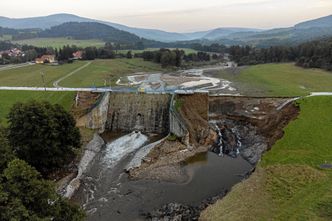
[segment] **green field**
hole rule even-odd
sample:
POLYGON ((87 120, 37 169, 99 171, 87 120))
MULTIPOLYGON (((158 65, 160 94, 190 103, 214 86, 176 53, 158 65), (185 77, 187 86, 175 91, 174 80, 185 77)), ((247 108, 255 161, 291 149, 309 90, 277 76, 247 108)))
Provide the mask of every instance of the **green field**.
POLYGON ((12 37, 11 35, 0 35, 0 41, 9 41, 13 38, 12 37))
POLYGON ((56 66, 46 65, 35 65, 7 70, 0 71, 0 86, 33 86, 31 87, 39 86, 43 86, 43 83, 41 73, 44 73, 46 86, 52 86, 53 82, 58 79, 67 74, 75 70, 86 63, 79 61, 72 64, 60 65, 56 66))
POLYGON ((235 87, 240 89, 241 94, 256 96, 292 96, 305 95, 311 92, 328 91, 332 91, 332 73, 319 69, 304 69, 288 62, 283 64, 269 64, 259 65, 242 68, 238 70, 229 71, 220 71, 216 76, 229 80, 235 83, 235 87))
MULTIPOLYGON (((115 82, 122 76, 142 71, 161 71, 162 69, 160 65, 140 59, 115 59, 111 60, 94 60, 91 64, 60 83, 60 86, 77 87, 104 86, 105 79, 107 84, 108 85, 115 85, 115 82)), ((53 87, 53 82, 66 75, 74 71, 88 63, 87 61, 76 61, 75 63, 55 66, 45 65, 35 65, 7 70, 0 71, 0 86, 21 86, 42 87, 43 83, 41 73, 44 73, 46 86, 53 87)), ((42 100, 48 100, 53 103, 59 103, 63 105, 67 108, 70 107, 73 100, 74 93, 51 92, 47 92, 5 91, 0 91, 0 121, 4 121, 5 116, 7 115, 10 107, 17 101, 26 101, 31 99, 42 100)))
MULTIPOLYGON (((137 72, 150 71, 161 71, 162 69, 160 65, 140 59, 114 59, 110 60, 94 60, 91 64, 60 83, 60 86, 75 87, 103 86, 106 79, 108 85, 115 85, 115 83, 120 77, 137 72)), ((77 61, 71 64, 58 65, 54 66, 48 65, 35 65, 7 70, 0 71, 0 86, 43 86, 43 83, 41 73, 44 73, 46 86, 52 87, 54 81, 74 71, 88 63, 88 61, 77 61)))
POLYGON ((298 119, 290 123, 285 130, 285 136, 273 146, 272 150, 265 154, 255 173, 247 180, 235 186, 231 192, 223 199, 207 209, 202 215, 202 220, 274 220, 278 221, 299 220, 331 220, 332 216, 332 169, 321 169, 320 165, 328 163, 332 165, 332 97, 312 97, 303 99, 299 103, 301 110, 298 119))
POLYGON ((38 47, 44 47, 61 48, 66 45, 76 45, 77 47, 81 47, 83 48, 91 46, 99 47, 103 47, 106 43, 100 40, 78 40, 67 38, 36 38, 34 39, 29 39, 17 41, 13 41, 13 43, 16 43, 22 45, 26 44, 27 45, 32 45, 38 47))
POLYGON ((144 72, 163 71, 160 65, 155 63, 144 61, 141 59, 114 59, 112 60, 96 60, 92 62, 92 64, 75 74, 61 82, 60 85, 66 87, 83 87, 100 86, 104 86, 106 80, 106 84, 114 86, 116 82, 120 77, 124 76, 138 72, 144 72))
POLYGON ((70 110, 74 100, 75 94, 74 92, 45 92, 23 91, 0 91, 0 124, 6 124, 6 117, 9 112, 9 111, 13 104, 17 102, 25 102, 30 100, 47 101, 51 102, 52 103, 56 103, 62 105, 66 110, 70 110))

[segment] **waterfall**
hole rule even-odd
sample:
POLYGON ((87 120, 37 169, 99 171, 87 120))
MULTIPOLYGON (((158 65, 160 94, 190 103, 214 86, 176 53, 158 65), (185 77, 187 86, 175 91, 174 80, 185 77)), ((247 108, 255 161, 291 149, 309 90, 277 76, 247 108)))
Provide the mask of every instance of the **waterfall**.
POLYGON ((131 153, 137 150, 141 147, 148 141, 148 137, 144 135, 139 132, 131 132, 133 133, 124 136, 112 142, 107 144, 106 148, 106 152, 104 158, 104 162, 107 166, 108 167, 112 167, 116 165, 122 158, 131 153))
POLYGON ((218 123, 214 123, 214 125, 216 129, 218 136, 218 142, 219 152, 219 156, 223 157, 224 156, 223 151, 224 151, 223 144, 223 137, 220 129, 217 124, 218 123))
POLYGON ((242 144, 240 136, 238 132, 235 128, 232 128, 231 130, 233 134, 235 134, 236 140, 237 142, 236 153, 237 157, 240 153, 240 149, 242 146, 242 144))

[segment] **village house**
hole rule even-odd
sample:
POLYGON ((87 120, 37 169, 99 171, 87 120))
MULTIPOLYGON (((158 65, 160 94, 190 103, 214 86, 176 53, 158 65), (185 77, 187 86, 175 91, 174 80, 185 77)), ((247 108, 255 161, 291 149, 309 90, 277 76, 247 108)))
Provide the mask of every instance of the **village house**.
POLYGON ((75 60, 79 60, 82 59, 83 55, 83 51, 77 51, 73 53, 73 58, 71 59, 75 60))
POLYGON ((35 63, 38 64, 51 63, 55 63, 55 55, 43 55, 42 57, 35 59, 35 63))
POLYGON ((3 54, 5 54, 9 56, 10 57, 18 57, 25 56, 25 55, 21 50, 17 48, 12 48, 14 49, 10 49, 5 51, 0 51, 0 58, 2 58, 3 54))

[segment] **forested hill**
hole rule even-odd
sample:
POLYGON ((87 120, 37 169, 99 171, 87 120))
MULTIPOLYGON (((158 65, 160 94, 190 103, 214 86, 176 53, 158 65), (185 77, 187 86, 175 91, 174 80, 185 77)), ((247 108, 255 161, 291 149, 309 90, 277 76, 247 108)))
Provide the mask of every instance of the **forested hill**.
POLYGON ((133 43, 141 41, 142 39, 135 35, 128 32, 122 31, 114 28, 110 26, 98 23, 92 22, 68 22, 70 23, 65 23, 51 28, 46 30, 39 33, 39 37, 71 37, 75 39, 83 40, 88 39, 99 39, 103 40, 107 42, 128 43, 133 43))

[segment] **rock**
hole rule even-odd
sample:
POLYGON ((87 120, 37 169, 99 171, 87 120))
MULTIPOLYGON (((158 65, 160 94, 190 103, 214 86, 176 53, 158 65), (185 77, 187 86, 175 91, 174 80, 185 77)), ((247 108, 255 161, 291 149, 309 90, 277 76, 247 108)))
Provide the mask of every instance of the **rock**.
POLYGON ((210 205, 215 203, 218 200, 222 198, 227 194, 227 190, 223 190, 220 194, 214 197, 209 198, 201 202, 201 204, 197 206, 185 205, 178 203, 170 203, 163 206, 161 208, 148 213, 142 214, 147 220, 158 221, 194 221, 199 219, 201 211, 202 211, 210 205))

